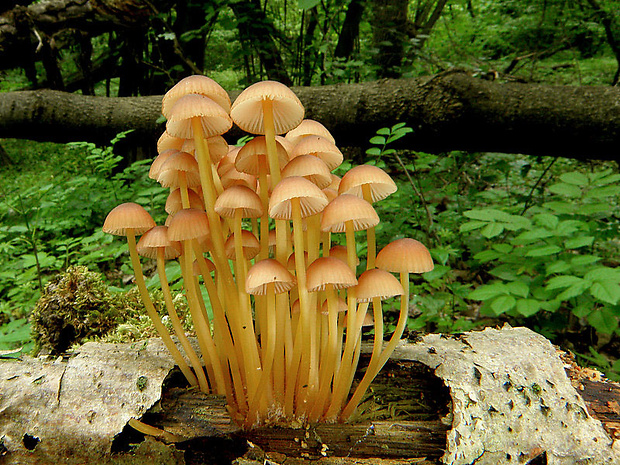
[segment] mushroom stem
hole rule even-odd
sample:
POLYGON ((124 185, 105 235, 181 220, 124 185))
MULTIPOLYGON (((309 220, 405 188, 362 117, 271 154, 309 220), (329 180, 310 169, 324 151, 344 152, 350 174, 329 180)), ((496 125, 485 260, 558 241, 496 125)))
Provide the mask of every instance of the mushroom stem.
POLYGON ((181 193, 182 205, 183 209, 190 209, 190 203, 188 191, 187 177, 185 171, 180 171, 178 176, 180 193, 181 193))
POLYGON ((164 247, 159 247, 157 251, 157 268, 164 299, 172 325, 183 348, 191 363, 198 381, 201 391, 206 393, 209 392, 209 385, 200 360, 191 345, 186 335, 179 317, 174 306, 165 270, 164 247))
POLYGON ((268 258, 269 252, 269 217, 268 213, 269 203, 268 193, 269 189, 267 178, 266 166, 264 162, 259 161, 259 187, 260 185, 259 193, 263 210, 260 223, 260 251, 257 259, 260 260, 268 258))
POLYGON ((227 391, 220 363, 211 334, 210 328, 204 317, 198 300, 194 277, 192 272, 193 268, 193 261, 191 243, 190 239, 183 242, 183 253, 180 258, 183 280, 186 291, 186 296, 194 325, 198 341, 210 380, 215 387, 214 392, 218 394, 223 394, 227 391))
POLYGON ((306 276, 301 208, 299 198, 291 198, 291 206, 293 225, 293 233, 295 260, 300 309, 300 317, 296 333, 302 337, 295 337, 293 357, 290 376, 287 375, 287 394, 286 404, 288 405, 287 412, 292 412, 293 394, 297 394, 297 407, 301 406, 305 398, 305 384, 308 380, 314 368, 311 364, 310 354, 314 352, 313 341, 310 330, 311 324, 309 298, 306 283, 306 276), (299 369, 302 364, 308 367, 304 377, 304 371, 298 376, 299 369), (297 381, 297 389, 293 387, 297 381))
POLYGON ((225 253, 224 241, 224 237, 219 215, 214 211, 216 196, 214 188, 212 163, 210 157, 208 145, 205 140, 200 118, 192 118, 192 125, 194 136, 196 158, 197 158, 201 183, 204 199, 205 210, 207 214, 211 231, 211 236, 213 244, 213 258, 224 284, 231 298, 236 298, 236 290, 232 276, 225 253))
POLYGON ((270 99, 264 99, 262 102, 265 139, 272 182, 275 187, 280 181, 281 177, 279 161, 277 154, 277 149, 275 137, 275 129, 273 115, 273 101, 270 99))
POLYGON ((140 292, 141 298, 149 316, 166 347, 190 384, 190 385, 195 386, 199 384, 197 379, 180 352, 172 340, 168 331, 162 322, 154 306, 147 289, 136 247, 135 234, 133 228, 127 228, 126 233, 136 284, 140 292))
POLYGON ((260 418, 264 418, 268 412, 259 410, 259 405, 261 397, 265 396, 270 390, 266 387, 272 384, 270 379, 273 365, 276 346, 276 328, 277 324, 276 315, 276 298, 274 284, 271 283, 267 285, 266 299, 267 297, 267 312, 266 333, 267 346, 264 354, 262 370, 259 381, 253 388, 249 396, 250 401, 249 404, 250 408, 246 426, 252 426, 255 420, 255 416, 258 411, 260 418))
POLYGON ((396 328, 390 340, 381 353, 375 360, 374 365, 371 361, 363 378, 347 405, 341 413, 340 418, 343 421, 347 420, 354 412, 357 407, 359 402, 374 378, 389 359, 396 347, 404 331, 408 317, 409 293, 409 273, 400 272, 400 281, 405 293, 401 296, 399 317, 396 328))
POLYGON ((214 282, 209 271, 201 250, 199 244, 194 239, 193 243, 195 255, 209 296, 214 314, 214 331, 220 335, 224 348, 223 352, 228 361, 232 377, 234 390, 237 401, 236 406, 241 413, 247 412, 247 402, 244 390, 244 382, 241 375, 243 356, 240 346, 234 344, 229 329, 222 305, 214 282))
MULTIPOLYGON (((376 241, 375 228, 374 226, 367 229, 367 269, 371 269, 375 267, 376 251, 376 241)), ((365 183, 362 187, 362 193, 363 197, 368 203, 372 204, 372 199, 370 185, 365 183)))
POLYGON ((325 362, 321 365, 320 374, 320 389, 315 403, 310 413, 309 419, 311 423, 319 420, 323 413, 324 407, 327 401, 332 379, 334 375, 336 368, 338 353, 338 304, 336 292, 332 285, 328 284, 325 290, 328 306, 328 339, 325 354, 322 358, 325 362))

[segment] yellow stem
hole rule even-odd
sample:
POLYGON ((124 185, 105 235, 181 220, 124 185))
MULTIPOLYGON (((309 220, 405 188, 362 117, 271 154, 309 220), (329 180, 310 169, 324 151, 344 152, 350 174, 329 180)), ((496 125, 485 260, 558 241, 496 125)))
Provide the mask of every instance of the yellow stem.
POLYGON ((165 268, 164 247, 159 247, 157 253, 157 268, 165 303, 167 308, 171 323, 183 348, 191 363, 198 381, 201 391, 206 393, 209 392, 209 385, 200 360, 190 343, 186 335, 180 319, 173 304, 172 298, 166 275, 165 268))
POLYGON ((273 101, 270 99, 265 99, 262 104, 266 146, 267 148, 271 179, 274 186, 280 182, 281 177, 279 160, 277 154, 277 148, 275 138, 275 130, 273 118, 273 101))
POLYGON ((214 333, 216 330, 221 339, 224 346, 222 353, 227 360, 230 367, 238 410, 243 413, 247 411, 247 402, 244 390, 244 381, 241 375, 243 368, 243 353, 239 345, 234 345, 222 304, 217 291, 216 286, 207 267, 206 261, 202 255, 198 242, 194 239, 193 243, 194 249, 203 280, 208 293, 213 311, 214 333))
POLYGON ((380 356, 376 358, 374 364, 371 362, 362 380, 346 406, 343 410, 340 416, 341 420, 347 420, 354 412, 367 389, 374 378, 389 359, 396 347, 405 329, 408 317, 409 293, 409 273, 400 273, 400 280, 404 290, 404 294, 401 297, 399 320, 398 320, 396 328, 390 340, 382 352, 380 356))
MULTIPOLYGON (((367 230, 367 269, 371 269, 375 267, 376 251, 376 242, 375 229, 376 228, 372 227, 367 230)), ((372 204, 372 199, 371 192, 369 183, 362 185, 362 193, 363 197, 367 202, 372 204)))
POLYGON ((198 380, 190 368, 180 352, 172 340, 167 329, 163 324, 152 302, 146 286, 138 254, 136 248, 135 234, 133 228, 128 228, 126 232, 131 260, 134 271, 135 279, 143 303, 151 320, 164 344, 171 354, 175 362, 179 367, 192 387, 198 385, 198 380))

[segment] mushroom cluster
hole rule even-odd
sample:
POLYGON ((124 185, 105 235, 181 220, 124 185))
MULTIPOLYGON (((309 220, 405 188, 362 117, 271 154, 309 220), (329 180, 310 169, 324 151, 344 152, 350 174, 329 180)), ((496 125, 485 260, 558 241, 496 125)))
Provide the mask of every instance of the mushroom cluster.
POLYGON ((394 181, 381 169, 368 165, 355 166, 340 179, 331 172, 343 162, 343 156, 328 130, 321 123, 304 118, 304 107, 288 87, 273 81, 258 82, 244 90, 232 105, 226 91, 206 76, 191 76, 178 82, 163 98, 162 111, 167 120, 166 131, 158 141, 158 154, 149 175, 171 191, 165 208, 169 216, 165 225, 157 226, 146 211, 134 202, 120 205, 108 214, 102 230, 127 237, 136 281, 149 316, 189 383, 205 392, 225 395, 232 415, 245 428, 276 421, 345 421, 352 415, 371 382, 392 354, 406 326, 409 298, 409 274, 430 271, 434 266, 427 248, 414 239, 398 239, 376 253, 374 228, 380 220, 372 204, 397 191, 394 181), (179 259, 185 293, 198 342, 199 354, 191 346, 172 302, 165 272, 165 260, 179 259), (180 349, 153 308, 144 280, 139 255, 157 260, 157 267, 168 311, 180 349), (362 328, 369 316, 374 329, 374 345, 368 368, 354 392, 350 393, 360 354, 362 328), (400 313, 397 326, 389 341, 384 343, 382 300, 400 295, 400 313), (255 137, 242 147, 230 147, 222 136, 234 124, 255 137), (365 231, 367 242, 367 268, 359 277, 355 274, 359 263, 355 233, 365 231), (344 234, 344 246, 332 245, 332 234, 344 234), (205 287, 213 312, 209 316, 200 286, 205 287))

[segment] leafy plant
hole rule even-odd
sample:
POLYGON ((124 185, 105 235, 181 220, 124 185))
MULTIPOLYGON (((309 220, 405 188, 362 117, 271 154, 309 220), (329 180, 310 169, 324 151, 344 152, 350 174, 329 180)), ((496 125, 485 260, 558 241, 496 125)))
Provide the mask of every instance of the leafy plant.
MULTIPOLYGON (((543 311, 562 314, 566 322, 575 316, 582 324, 589 324, 602 334, 613 334, 618 328, 620 313, 620 269, 606 266, 602 255, 613 246, 612 240, 619 231, 618 205, 615 200, 620 192, 620 175, 609 170, 587 173, 573 171, 562 174, 557 183, 549 186, 550 198, 521 215, 494 208, 470 209, 463 214, 470 220, 461 225, 461 233, 477 232, 488 241, 473 257, 480 265, 480 271, 490 277, 490 281, 474 289, 467 298, 483 301, 481 313, 494 316, 507 315, 517 318, 529 318, 543 311)), ((553 325, 544 329, 553 333, 563 329, 553 325)))

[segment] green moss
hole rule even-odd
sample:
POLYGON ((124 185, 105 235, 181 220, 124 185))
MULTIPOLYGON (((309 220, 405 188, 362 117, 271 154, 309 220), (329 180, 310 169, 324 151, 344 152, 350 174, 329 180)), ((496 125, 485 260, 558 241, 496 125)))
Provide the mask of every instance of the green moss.
MULTIPOLYGON (((130 342, 157 336, 156 332, 146 313, 136 288, 124 293, 111 293, 101 274, 89 271, 85 266, 74 266, 59 274, 47 285, 32 314, 31 319, 33 337, 37 351, 45 350, 55 354, 63 353, 73 345, 89 340, 101 340, 107 342, 130 342)), ((152 299, 164 322, 171 329, 168 323, 161 291, 151 293, 152 299)), ((175 296, 174 302, 178 312, 183 320, 188 307, 180 296, 175 296)))

